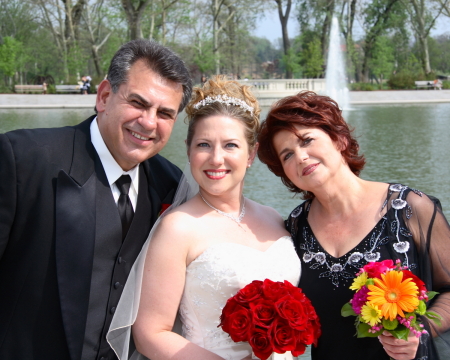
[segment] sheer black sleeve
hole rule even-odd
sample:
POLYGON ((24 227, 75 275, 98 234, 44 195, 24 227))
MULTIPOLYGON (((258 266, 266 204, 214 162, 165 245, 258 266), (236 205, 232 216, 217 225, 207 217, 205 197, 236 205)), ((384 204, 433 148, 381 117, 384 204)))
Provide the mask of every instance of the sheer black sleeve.
POLYGON ((432 335, 435 339, 439 348, 440 346, 441 359, 446 358, 441 355, 444 350, 446 355, 450 354, 450 242, 450 226, 442 211, 439 200, 433 197, 411 191, 407 197, 407 201, 412 210, 409 220, 405 215, 404 219, 408 228, 411 232, 418 251, 419 270, 418 275, 425 282, 427 289, 439 292, 439 295, 428 305, 430 310, 439 314, 442 318, 442 323, 440 326, 427 319, 423 319, 432 335))

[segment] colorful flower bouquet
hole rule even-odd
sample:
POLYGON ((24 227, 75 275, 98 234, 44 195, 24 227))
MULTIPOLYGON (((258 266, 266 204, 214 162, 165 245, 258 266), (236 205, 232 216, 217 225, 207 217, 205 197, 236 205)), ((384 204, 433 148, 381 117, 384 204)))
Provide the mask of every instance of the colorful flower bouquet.
POLYGON ((236 342, 245 341, 249 342, 255 355, 262 360, 266 360, 274 352, 281 354, 291 350, 293 356, 298 356, 304 353, 307 345, 313 344, 317 347, 317 340, 321 333, 319 319, 310 301, 301 290, 287 281, 277 283, 267 279, 263 281, 253 281, 228 300, 222 312, 220 326, 236 342))
POLYGON ((397 260, 395 266, 392 260, 386 260, 381 262, 372 262, 365 265, 357 275, 349 289, 357 291, 350 302, 345 304, 341 311, 342 316, 356 316, 357 337, 377 337, 385 330, 389 332, 396 338, 407 340, 410 332, 419 337, 426 332, 417 315, 426 317, 438 323, 440 322, 440 316, 433 312, 427 311, 426 302, 434 297, 438 293, 427 290, 424 283, 397 260))

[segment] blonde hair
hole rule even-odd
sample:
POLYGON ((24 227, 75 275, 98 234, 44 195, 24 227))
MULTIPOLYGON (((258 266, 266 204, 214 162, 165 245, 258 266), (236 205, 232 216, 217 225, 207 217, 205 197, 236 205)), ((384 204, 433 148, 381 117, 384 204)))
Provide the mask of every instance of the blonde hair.
POLYGON ((201 87, 194 87, 193 92, 192 99, 187 106, 186 110, 188 122, 187 145, 190 146, 198 121, 206 117, 221 115, 236 119, 242 122, 245 127, 245 137, 250 148, 254 147, 256 143, 260 124, 259 118, 260 110, 258 102, 256 98, 252 93, 249 86, 243 85, 236 81, 228 80, 225 75, 216 75, 211 78, 201 87), (235 104, 227 104, 220 102, 213 102, 207 103, 196 109, 195 105, 201 101, 208 97, 215 97, 219 95, 225 95, 243 101, 249 106, 253 108, 253 113, 235 104))

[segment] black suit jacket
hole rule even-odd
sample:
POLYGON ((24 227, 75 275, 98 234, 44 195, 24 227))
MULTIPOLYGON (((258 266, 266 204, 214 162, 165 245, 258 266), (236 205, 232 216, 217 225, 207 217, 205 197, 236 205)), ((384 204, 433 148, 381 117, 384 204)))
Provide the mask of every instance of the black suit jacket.
MULTIPOLYGON (((86 324, 94 249, 99 234, 107 235, 111 230, 104 220, 98 225, 98 210, 111 204, 101 198, 100 193, 110 194, 103 169, 90 139, 90 124, 94 116, 76 126, 50 129, 18 130, 0 135, 0 359, 41 359, 76 360, 80 359, 86 324)), ((164 204, 171 203, 181 174, 179 169, 161 156, 157 155, 141 164, 148 181, 148 191, 151 204, 151 213, 148 218, 140 216, 142 224, 133 224, 137 230, 141 226, 151 228, 164 204)), ((136 256, 146 238, 146 234, 136 241, 136 245, 131 252, 136 256)), ((135 257, 125 265, 127 277, 135 257)))

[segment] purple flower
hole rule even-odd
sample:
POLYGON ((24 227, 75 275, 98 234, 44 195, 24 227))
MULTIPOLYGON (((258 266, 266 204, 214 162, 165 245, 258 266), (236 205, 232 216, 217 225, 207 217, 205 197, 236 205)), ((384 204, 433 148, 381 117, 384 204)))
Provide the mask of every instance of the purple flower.
POLYGON ((366 287, 368 286, 362 286, 360 290, 356 292, 352 300, 351 299, 351 304, 353 309, 357 315, 360 315, 362 306, 367 302, 367 295, 369 291, 370 290, 366 287))

